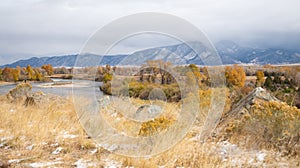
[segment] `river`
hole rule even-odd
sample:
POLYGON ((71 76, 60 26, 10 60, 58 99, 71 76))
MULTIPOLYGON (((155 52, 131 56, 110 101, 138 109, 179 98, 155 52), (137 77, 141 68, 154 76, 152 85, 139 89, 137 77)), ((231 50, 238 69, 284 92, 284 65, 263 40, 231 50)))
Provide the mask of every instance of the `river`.
MULTIPOLYGON (((32 87, 32 92, 35 92, 40 91, 47 94, 51 94, 58 95, 64 97, 70 96, 74 94, 78 93, 86 95, 101 95, 103 94, 98 87, 102 85, 102 82, 97 82, 85 80, 73 80, 75 81, 64 79, 53 79, 52 78, 53 82, 45 83, 33 82, 31 83, 32 87), (52 85, 54 84, 61 84, 59 85, 52 85)), ((4 85, 0 86, 0 95, 6 94, 18 84, 10 84, 8 85, 4 85)))

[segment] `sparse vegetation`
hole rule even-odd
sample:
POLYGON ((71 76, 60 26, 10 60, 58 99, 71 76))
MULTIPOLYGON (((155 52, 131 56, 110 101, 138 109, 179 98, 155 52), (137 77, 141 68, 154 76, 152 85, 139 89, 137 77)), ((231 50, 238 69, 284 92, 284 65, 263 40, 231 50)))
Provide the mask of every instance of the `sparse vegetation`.
POLYGON ((300 110, 295 107, 288 106, 286 103, 272 101, 266 102, 255 103, 252 107, 249 113, 245 113, 241 119, 234 120, 229 123, 226 128, 226 132, 230 134, 231 139, 233 143, 242 144, 249 147, 250 146, 257 147, 270 150, 270 149, 274 149, 281 152, 284 156, 285 155, 299 156, 300 147, 299 143, 300 131, 300 110))
MULTIPOLYGON (((99 167, 107 165, 112 160, 120 167, 155 167, 159 166, 170 167, 206 167, 276 167, 278 163, 293 167, 299 166, 300 146, 300 111, 295 106, 299 93, 298 79, 293 71, 298 69, 279 68, 266 66, 255 69, 235 65, 226 69, 226 77, 228 82, 228 87, 211 86, 207 67, 199 67, 195 65, 175 67, 174 71, 183 76, 187 76, 187 80, 190 84, 199 86, 200 111, 192 128, 182 141, 169 150, 156 156, 148 158, 133 158, 117 155, 100 147, 88 137, 78 121, 72 99, 46 95, 42 93, 29 94, 31 87, 29 83, 20 84, 6 95, 0 97, 1 104, 0 113, 0 160, 10 161, 11 166, 16 167, 28 166, 34 162, 58 162, 52 166, 64 167, 73 167, 81 159, 93 167, 99 167), (201 140, 201 129, 210 112, 212 93, 219 94, 226 91, 224 112, 221 124, 226 123, 224 129, 217 127, 215 132, 206 140, 201 140), (246 97, 257 86, 262 86, 278 98, 287 102, 273 101, 265 101, 250 103, 246 105, 235 104, 240 100, 246 97), (226 114, 233 111, 238 106, 243 106, 242 110, 238 111, 231 116, 226 114), (34 95, 40 97, 46 101, 35 101, 34 95), (13 159, 22 159, 17 162, 13 159), (245 75, 251 75, 252 79, 245 75), (262 160, 260 154, 264 154, 262 160)), ((179 87, 167 71, 160 70, 159 66, 165 66, 162 62, 148 62, 155 68, 144 67, 143 71, 137 74, 128 68, 124 67, 120 68, 108 66, 102 67, 88 67, 77 70, 79 75, 85 72, 90 80, 94 80, 92 74, 97 74, 95 80, 105 82, 100 88, 105 94, 129 98, 131 103, 141 105, 167 101, 161 114, 148 121, 132 121, 122 114, 122 110, 132 111, 129 106, 127 101, 121 101, 104 107, 103 118, 117 131, 133 136, 147 138, 167 131, 177 120, 181 103, 186 98, 182 98, 179 87)), ((39 68, 29 67, 25 68, 7 69, 0 69, 0 77, 4 80, 13 81, 22 80, 24 76, 32 80, 38 80, 52 73, 45 70, 49 67, 39 68)), ((71 69, 59 68, 53 68, 53 74, 57 73, 70 76, 71 69)), ((211 122, 217 122, 212 117, 211 122)), ((84 99, 79 101, 84 104, 84 99)))

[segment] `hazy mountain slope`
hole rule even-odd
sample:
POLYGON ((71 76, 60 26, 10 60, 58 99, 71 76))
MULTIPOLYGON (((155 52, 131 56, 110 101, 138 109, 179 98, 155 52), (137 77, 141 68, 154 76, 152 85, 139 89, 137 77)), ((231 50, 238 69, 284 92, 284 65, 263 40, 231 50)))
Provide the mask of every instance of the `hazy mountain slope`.
MULTIPOLYGON (((35 67, 41 66, 45 64, 51 64, 56 67, 61 66, 66 66, 70 67, 75 65, 78 66, 106 65, 106 64, 115 65, 140 65, 144 63, 148 60, 156 60, 160 59, 171 62, 178 65, 187 64, 194 64, 203 65, 203 61, 197 55, 187 44, 178 44, 176 45, 166 46, 147 49, 135 52, 129 55, 125 55, 101 56, 93 54, 83 54, 78 57, 78 55, 57 56, 51 57, 43 57, 39 58, 35 57, 25 60, 21 60, 11 64, 0 66, 3 67, 14 67, 19 66, 23 67, 29 64, 35 67)), ((242 47, 231 41, 221 41, 215 45, 218 52, 222 60, 223 64, 231 64, 242 63, 247 64, 251 63, 260 64, 283 64, 300 63, 300 53, 299 51, 283 49, 259 49, 246 47, 242 47)), ((205 46, 200 43, 194 43, 203 56, 209 54, 205 46)))
POLYGON ((267 64, 279 64, 300 63, 300 52, 294 51, 296 50, 278 49, 258 49, 246 47, 242 47, 233 42, 229 41, 222 41, 218 43, 217 42, 216 47, 221 57, 222 57, 223 63, 227 64, 238 63, 246 63, 267 64))

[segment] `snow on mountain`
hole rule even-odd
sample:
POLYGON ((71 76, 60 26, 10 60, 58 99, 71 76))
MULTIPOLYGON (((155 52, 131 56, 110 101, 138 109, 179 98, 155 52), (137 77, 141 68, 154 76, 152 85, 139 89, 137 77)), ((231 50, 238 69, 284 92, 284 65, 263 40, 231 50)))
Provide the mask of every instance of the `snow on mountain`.
MULTIPOLYGON (((201 52, 201 58, 195 53, 189 45, 183 43, 175 45, 152 48, 134 52, 134 53, 127 55, 112 55, 102 56, 88 53, 79 55, 56 56, 50 57, 43 57, 39 58, 35 57, 25 60, 20 60, 11 64, 4 65, 0 67, 14 67, 19 66, 24 67, 29 64, 34 67, 39 67, 45 64, 51 64, 55 67, 65 66, 70 67, 75 66, 79 67, 100 65, 104 65, 108 64, 113 65, 138 65, 145 64, 149 60, 162 60, 171 62, 177 65, 193 64, 202 65, 205 63, 200 59, 205 58, 212 54, 202 43, 196 42, 190 44, 197 48, 197 50, 201 52)), ((291 64, 300 63, 300 53, 296 51, 284 49, 258 49, 247 47, 243 47, 231 41, 221 41, 215 45, 223 64, 234 64, 238 63, 245 64, 291 64)))

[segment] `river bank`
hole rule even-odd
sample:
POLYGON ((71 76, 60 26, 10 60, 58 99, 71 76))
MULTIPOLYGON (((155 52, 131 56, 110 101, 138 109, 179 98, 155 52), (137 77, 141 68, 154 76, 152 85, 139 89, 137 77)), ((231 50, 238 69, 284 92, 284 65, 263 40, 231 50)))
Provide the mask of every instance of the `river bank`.
MULTIPOLYGON (((29 81, 32 86, 32 92, 36 92, 40 91, 44 93, 47 93, 61 96, 66 97, 71 95, 74 93, 79 92, 85 95, 91 95, 95 93, 96 91, 96 95, 100 95, 104 94, 100 91, 99 87, 102 85, 102 82, 98 82, 86 80, 80 80, 60 79, 52 79, 52 82, 37 82, 29 81)), ((4 95, 6 94, 18 84, 18 81, 17 83, 13 82, 1 82, 0 89, 0 95, 4 95)))

